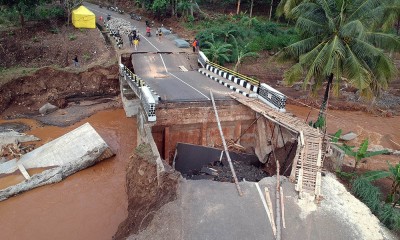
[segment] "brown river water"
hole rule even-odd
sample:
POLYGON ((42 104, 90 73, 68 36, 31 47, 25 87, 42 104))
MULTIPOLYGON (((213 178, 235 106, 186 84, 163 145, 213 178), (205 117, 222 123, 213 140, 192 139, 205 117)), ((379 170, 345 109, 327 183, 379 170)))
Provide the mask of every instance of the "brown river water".
POLYGON ((14 240, 37 239, 44 240, 49 239, 53 240, 74 239, 111 239, 118 226, 127 216, 127 196, 125 190, 125 171, 129 157, 136 145, 137 138, 136 131, 136 118, 126 118, 123 109, 101 111, 71 126, 63 128, 52 126, 42 126, 33 120, 25 119, 12 120, 28 124, 33 128, 27 134, 32 134, 42 139, 41 144, 48 142, 87 122, 91 124, 117 155, 70 176, 61 182, 40 187, 10 198, 10 199, 0 202, 0 224, 1 228, 0 239, 14 240))

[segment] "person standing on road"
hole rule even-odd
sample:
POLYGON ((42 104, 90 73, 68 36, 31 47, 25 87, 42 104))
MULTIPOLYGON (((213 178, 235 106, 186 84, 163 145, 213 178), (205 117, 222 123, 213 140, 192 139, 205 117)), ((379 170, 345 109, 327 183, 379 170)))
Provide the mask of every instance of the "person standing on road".
POLYGON ((193 52, 194 54, 196 52, 197 40, 197 38, 195 38, 192 44, 193 52))
POLYGON ((133 45, 133 34, 131 33, 129 33, 128 37, 130 45, 131 48, 133 45))
POLYGON ((134 45, 136 52, 139 44, 139 39, 136 37, 133 42, 134 42, 134 45))
POLYGON ((74 65, 75 67, 79 67, 79 63, 77 55, 76 54, 74 60, 73 58, 74 65))
POLYGON ((160 27, 158 30, 159 41, 161 42, 162 40, 162 32, 160 27))

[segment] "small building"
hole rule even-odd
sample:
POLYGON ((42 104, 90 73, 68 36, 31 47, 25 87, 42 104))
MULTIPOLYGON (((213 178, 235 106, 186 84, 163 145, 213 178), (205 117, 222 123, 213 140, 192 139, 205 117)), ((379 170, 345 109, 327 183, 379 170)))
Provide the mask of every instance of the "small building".
POLYGON ((84 6, 80 6, 80 7, 72 11, 72 21, 73 25, 77 28, 96 28, 96 18, 95 14, 85 7, 84 6))

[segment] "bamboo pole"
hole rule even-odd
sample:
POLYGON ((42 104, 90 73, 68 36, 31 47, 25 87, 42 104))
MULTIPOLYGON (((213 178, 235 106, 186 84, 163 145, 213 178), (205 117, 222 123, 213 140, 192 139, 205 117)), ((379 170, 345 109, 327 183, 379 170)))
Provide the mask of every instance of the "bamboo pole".
MULTIPOLYGON (((280 166, 279 161, 276 157, 275 152, 276 144, 275 147, 273 141, 271 141, 273 149, 272 152, 276 161, 276 205, 276 226, 277 230, 276 239, 279 240, 281 239, 281 216, 280 203, 281 205, 280 198, 280 170, 280 166)), ((272 129, 271 125, 268 124, 270 128, 271 132, 272 130, 272 129)))
POLYGON ((283 228, 286 228, 285 220, 284 207, 283 192, 282 186, 280 186, 280 194, 281 204, 281 208, 282 222, 283 228))
POLYGON ((266 201, 268 206, 269 214, 271 218, 270 219, 273 231, 274 236, 276 237, 277 235, 276 225, 275 223, 274 216, 272 208, 272 203, 269 191, 267 187, 264 188, 266 201))
POLYGON ((243 196, 243 194, 240 187, 231 159, 229 154, 225 140, 220 122, 214 99, 212 91, 210 89, 210 94, 214 110, 217 121, 218 127, 222 141, 224 148, 225 153, 227 157, 228 162, 236 185, 237 190, 240 196, 243 196))
POLYGON ((279 166, 279 160, 278 160, 275 155, 276 162, 277 174, 276 173, 277 178, 276 189, 276 220, 277 232, 276 239, 279 240, 281 239, 281 227, 280 208, 280 185, 279 166))

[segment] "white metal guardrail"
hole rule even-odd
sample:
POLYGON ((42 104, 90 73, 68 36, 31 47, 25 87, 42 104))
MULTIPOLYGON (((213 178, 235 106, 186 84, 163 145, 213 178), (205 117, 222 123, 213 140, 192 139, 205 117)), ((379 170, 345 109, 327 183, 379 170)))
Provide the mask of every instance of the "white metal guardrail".
MULTIPOLYGON (((269 106, 278 110, 285 113, 286 100, 286 96, 282 93, 268 85, 264 83, 261 83, 257 80, 243 75, 212 62, 210 62, 203 52, 199 50, 198 58, 198 62, 203 68, 216 74, 237 84, 254 92, 258 94, 257 97, 269 106)), ((229 87, 233 90, 236 91, 233 87, 229 87)), ((208 75, 199 70, 202 73, 207 76, 208 75)), ((212 79, 216 80, 215 79, 208 76, 212 79)), ((248 95, 242 94, 246 96, 248 95)))
POLYGON ((155 110, 156 101, 153 96, 148 86, 145 85, 144 81, 131 72, 125 65, 121 64, 120 65, 120 74, 128 84, 141 101, 144 110, 147 116, 148 122, 152 122, 156 121, 156 117, 155 110))

